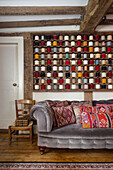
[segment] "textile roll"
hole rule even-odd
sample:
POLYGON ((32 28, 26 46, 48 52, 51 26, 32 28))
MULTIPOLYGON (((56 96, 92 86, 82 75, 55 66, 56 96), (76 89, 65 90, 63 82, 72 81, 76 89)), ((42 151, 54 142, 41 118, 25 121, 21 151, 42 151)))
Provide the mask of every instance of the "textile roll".
POLYGON ((53 39, 56 40, 58 39, 57 35, 53 35, 53 39))
POLYGON ((84 66, 84 70, 87 71, 88 70, 88 66, 84 66))
POLYGON ((35 89, 38 90, 39 89, 39 85, 35 85, 35 89))
POLYGON ((51 89, 51 85, 47 85, 47 89, 50 90, 51 89))
POLYGON ((57 71, 57 66, 53 66, 53 71, 57 71))
POLYGON ((63 54, 59 54, 59 58, 62 59, 63 58, 63 54))
POLYGON ((112 60, 110 58, 108 61, 108 64, 112 64, 112 60))
POLYGON ((70 70, 70 67, 69 66, 65 66, 65 70, 68 71, 70 70))
POLYGON ((45 80, 43 79, 41 79, 41 83, 44 84, 45 80))
POLYGON ((45 71, 45 67, 43 65, 41 68, 41 71, 45 71))
POLYGON ((66 60, 65 63, 66 65, 70 65, 70 60, 66 60))
POLYGON ((95 47, 94 50, 94 52, 99 52, 99 47, 95 47))
POLYGON ((35 48, 35 52, 39 52, 39 48, 35 48))
POLYGON ((101 55, 102 58, 106 58, 106 54, 104 53, 102 54, 101 55))
POLYGON ((75 40, 75 36, 73 35, 71 35, 70 39, 73 40, 75 40))
POLYGON ((87 40, 88 39, 87 35, 83 35, 83 40, 87 40))
POLYGON ((94 58, 94 54, 92 52, 90 55, 90 58, 94 58))
POLYGON ((41 89, 45 89, 46 88, 45 85, 42 84, 41 87, 41 89))
MULTIPOLYGON (((58 51, 57 47, 54 47, 53 50, 53 52, 58 52, 58 51)), ((52 50, 48 51, 48 52, 52 52, 50 51, 52 50)))
POLYGON ((51 40, 51 35, 47 35, 46 38, 47 40, 51 40))
POLYGON ((68 84, 66 84, 65 87, 65 89, 70 89, 70 85, 68 84))
POLYGON ((77 46, 81 46, 81 41, 77 41, 77 46))
POLYGON ((90 89, 94 89, 94 84, 91 84, 89 85, 90 89))
POLYGON ((89 66, 89 70, 92 71, 94 70, 94 66, 89 66))
POLYGON ((64 40, 69 40, 69 36, 67 34, 65 37, 64 35, 64 40))
POLYGON ((35 59, 39 59, 39 54, 35 54, 35 59))
POLYGON ((63 52, 63 48, 59 48, 59 52, 63 52))
POLYGON ((87 46, 87 41, 83 41, 83 46, 87 46))
POLYGON ((63 72, 59 72, 58 75, 58 77, 63 77, 63 72))
POLYGON ((86 52, 88 51, 88 48, 87 47, 83 47, 83 51, 86 52))
POLYGON ((99 35, 96 35, 95 38, 95 40, 99 40, 99 35))
POLYGON ((112 71, 112 66, 108 66, 108 70, 111 71, 112 71))
POLYGON ((71 46, 75 46, 75 41, 71 41, 71 46))
POLYGON ((35 46, 39 46, 41 44, 37 41, 35 41, 34 44, 35 46))
POLYGON ((89 64, 94 64, 94 60, 89 60, 89 64))
POLYGON ((51 73, 49 71, 47 74, 47 77, 51 77, 51 73))
POLYGON ((72 84, 71 87, 71 89, 76 89, 78 87, 74 84, 72 84))
POLYGON ((51 60, 47 60, 47 65, 50 65, 51 64, 51 60))
POLYGON ((101 89, 106 89, 106 85, 101 85, 101 89))
POLYGON ((111 52, 112 51, 111 47, 107 47, 107 52, 111 52))
POLYGON ((75 84, 76 83, 76 79, 72 79, 72 83, 75 84))
POLYGON ((96 53, 95 56, 95 58, 100 58, 100 53, 96 53))
POLYGON ((58 73, 57 72, 53 72, 53 77, 58 77, 58 73))
POLYGON ((76 56, 73 52, 71 56, 73 58, 75 58, 76 56))
POLYGON ((59 89, 63 89, 63 85, 59 85, 59 89))
POLYGON ((73 46, 71 49, 72 52, 75 52, 76 50, 75 46, 74 48, 73 46))
POLYGON ((59 71, 63 71, 63 67, 61 66, 59 66, 59 71))
POLYGON ((52 80, 51 79, 47 79, 47 83, 50 84, 52 83, 52 80))
POLYGON ((63 83, 65 81, 63 79, 59 79, 59 83, 63 83))
POLYGON ((78 72, 78 77, 82 77, 82 73, 80 72, 78 72))
POLYGON ((100 89, 100 84, 96 84, 95 87, 96 89, 100 89))
POLYGON ((78 71, 82 71, 83 68, 80 66, 78 66, 78 71))
MULTIPOLYGON (((47 49, 47 52, 51 52, 51 48, 49 46, 47 49)), ((43 53, 45 51, 44 49, 43 53)))
POLYGON ((100 44, 103 46, 105 46, 105 41, 104 41, 100 44))
POLYGON ((52 68, 49 64, 47 67, 47 71, 52 71, 52 68))
POLYGON ((104 64, 102 65, 106 64, 106 60, 101 60, 101 64, 104 64))
POLYGON ((89 75, 89 77, 94 77, 94 73, 92 72, 90 72, 89 75))
POLYGON ((63 41, 59 41, 59 46, 63 46, 63 41))
POLYGON ((100 60, 95 60, 95 64, 98 65, 100 62, 100 60))
POLYGON ((51 46, 51 41, 47 41, 47 46, 51 46))
POLYGON ((93 47, 89 47, 89 52, 93 52, 93 47))
POLYGON ((55 84, 59 81, 57 79, 53 79, 53 83, 55 84))
POLYGON ((82 63, 82 60, 78 60, 77 63, 79 65, 83 64, 82 63))
POLYGON ((87 54, 83 54, 83 58, 87 58, 87 54))
POLYGON ((66 53, 65 56, 66 60, 67 59, 70 57, 68 53, 66 53))
POLYGON ((106 77, 106 73, 104 72, 102 72, 101 75, 101 77, 106 77))
POLYGON ((85 84, 84 87, 84 89, 88 89, 89 88, 87 84, 85 84))
POLYGON ((35 71, 39 71, 39 67, 36 66, 35 69, 35 71))
MULTIPOLYGON (((57 60, 53 60, 53 65, 57 65, 57 60)), ((61 63, 61 65, 62 65, 62 64, 61 63)))
POLYGON ((88 43, 89 46, 93 46, 93 41, 89 41, 89 45, 88 43))
POLYGON ((74 65, 76 64, 76 61, 75 60, 71 60, 71 64, 74 65))
POLYGON ((81 40, 82 38, 82 36, 81 35, 77 35, 77 40, 81 40))
POLYGON ((102 70, 106 71, 107 70, 106 66, 102 66, 101 69, 102 70))
POLYGON ((74 72, 72 72, 72 77, 76 77, 76 73, 74 72))
POLYGON ((69 46, 69 42, 67 41, 65 41, 65 46, 69 46))
POLYGON ((53 46, 57 46, 57 41, 53 41, 53 46))
POLYGON ((108 54, 108 56, 107 54, 108 58, 112 58, 112 54, 108 54))
POLYGON ((35 72, 35 77, 39 77, 39 72, 35 72))
POLYGON ((58 86, 57 85, 53 85, 53 89, 56 90, 58 89, 58 86))
POLYGON ((57 54, 53 54, 53 58, 58 58, 58 55, 57 54))
POLYGON ((105 35, 101 35, 101 40, 105 40, 105 35))
POLYGON ((89 40, 93 40, 93 35, 90 35, 89 38, 89 40))
POLYGON ((39 36, 35 36, 35 40, 39 40, 39 36))
POLYGON ((108 83, 112 83, 112 78, 108 78, 108 83))
POLYGON ((59 37, 59 40, 63 40, 63 36, 61 34, 59 37))
POLYGON ((107 35, 107 40, 112 40, 112 35, 107 35))
POLYGON ((70 73, 68 72, 65 73, 66 78, 70 77, 70 73))
POLYGON ((78 83, 82 83, 82 79, 80 78, 78 78, 78 83))
POLYGON ((65 81, 68 85, 70 83, 70 79, 65 79, 65 81))
POLYGON ((107 51, 106 50, 106 47, 102 47, 101 50, 103 52, 107 51))
POLYGON ((102 83, 106 83, 106 79, 104 77, 102 80, 102 83))
POLYGON ((82 48, 81 47, 77 47, 77 52, 81 52, 82 50, 82 48))
POLYGON ((66 47, 65 50, 65 52, 69 52, 69 47, 66 47))
POLYGON ((110 77, 112 77, 112 72, 108 72, 107 76, 110 77))
MULTIPOLYGON (((59 62, 60 65, 63 65, 63 59, 60 59, 59 62)), ((57 65, 57 60, 55 60, 56 62, 57 65)))
POLYGON ((113 85, 111 84, 109 84, 108 87, 108 89, 113 89, 113 85))
POLYGON ((94 79, 92 78, 90 78, 89 81, 89 83, 94 83, 94 79))
POLYGON ((88 72, 84 72, 83 75, 84 77, 88 77, 88 75, 89 77, 88 72))
POLYGON ((83 79, 83 83, 88 83, 88 79, 84 78, 86 79, 83 79))
POLYGON ((100 66, 97 66, 95 67, 96 71, 100 70, 100 66))
POLYGON ((83 60, 83 64, 86 65, 88 64, 88 60, 83 60))
POLYGON ((96 83, 100 83, 100 78, 96 78, 95 82, 96 80, 96 83))
POLYGON ((100 72, 96 72, 96 77, 100 77, 100 72))
POLYGON ((44 40, 45 38, 43 34, 41 37, 41 40, 44 40))
POLYGON ((111 46, 111 41, 109 41, 105 44, 108 46, 111 46))

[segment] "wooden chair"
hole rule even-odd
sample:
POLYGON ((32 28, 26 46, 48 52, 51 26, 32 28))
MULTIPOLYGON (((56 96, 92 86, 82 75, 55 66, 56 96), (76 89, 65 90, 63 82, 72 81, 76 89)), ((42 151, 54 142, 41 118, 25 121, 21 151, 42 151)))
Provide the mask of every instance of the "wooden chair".
MULTIPOLYGON (((11 141, 13 137, 16 138, 24 137, 22 138, 30 137, 30 142, 32 145, 33 125, 33 121, 29 121, 28 125, 26 126, 16 126, 16 125, 15 121, 10 127, 9 125, 9 144, 11 144, 11 141), (29 130, 30 132, 30 134, 20 134, 18 133, 20 130, 23 131, 29 130)), ((30 100, 24 99, 26 100, 15 100, 16 112, 16 121, 18 118, 22 118, 24 117, 25 119, 25 116, 29 116, 29 112, 31 107, 35 104, 35 100, 30 100)))

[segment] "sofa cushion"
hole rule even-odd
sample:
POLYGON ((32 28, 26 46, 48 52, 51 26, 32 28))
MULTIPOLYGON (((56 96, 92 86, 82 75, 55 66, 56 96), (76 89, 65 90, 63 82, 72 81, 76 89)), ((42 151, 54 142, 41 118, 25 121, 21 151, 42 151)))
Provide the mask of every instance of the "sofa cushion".
POLYGON ((92 102, 93 106, 96 106, 98 104, 107 104, 105 105, 110 104, 112 104, 113 106, 113 99, 109 99, 111 100, 98 100, 100 101, 94 100, 92 102))
POLYGON ((80 114, 83 108, 82 106, 92 106, 92 102, 90 101, 86 101, 82 102, 84 101, 78 102, 74 101, 76 102, 73 101, 71 104, 73 108, 76 119, 76 123, 78 124, 82 123, 81 120, 81 115, 80 114))
POLYGON ((50 138, 57 139, 55 138, 60 139, 77 139, 75 140, 80 139, 93 139, 91 140, 98 139, 102 139, 104 140, 109 139, 113 139, 113 128, 96 128, 82 129, 82 125, 80 124, 72 124, 58 128, 54 128, 51 132, 42 132, 38 133, 38 135, 44 137, 45 139, 50 138))
POLYGON ((57 124, 57 127, 59 127, 70 124, 77 122, 76 121, 75 114, 74 116, 73 110, 71 105, 67 106, 63 107, 65 106, 59 107, 52 107, 54 111, 57 124))

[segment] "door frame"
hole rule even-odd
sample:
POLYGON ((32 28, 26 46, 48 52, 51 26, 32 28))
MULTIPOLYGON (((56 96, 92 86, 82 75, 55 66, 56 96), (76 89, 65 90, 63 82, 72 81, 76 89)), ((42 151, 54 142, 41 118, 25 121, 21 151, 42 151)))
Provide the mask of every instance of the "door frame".
POLYGON ((22 36, 16 37, 11 37, 13 36, 9 37, 6 37, 0 36, 0 44, 17 44, 18 48, 17 53, 18 53, 17 57, 18 55, 18 74, 19 72, 18 79, 19 79, 18 81, 19 95, 19 99, 24 99, 24 38, 22 36))

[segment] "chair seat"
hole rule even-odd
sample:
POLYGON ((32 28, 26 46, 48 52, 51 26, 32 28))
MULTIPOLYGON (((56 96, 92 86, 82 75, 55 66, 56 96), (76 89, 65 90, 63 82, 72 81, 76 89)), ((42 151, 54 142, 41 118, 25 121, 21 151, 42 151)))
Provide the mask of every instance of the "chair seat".
POLYGON ((14 128, 17 130, 23 130, 28 129, 33 125, 33 121, 30 121, 28 125, 29 126, 15 126, 15 122, 12 123, 11 128, 15 129, 14 128))

